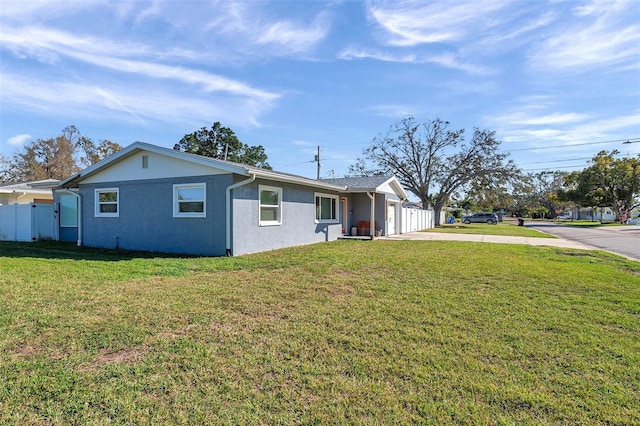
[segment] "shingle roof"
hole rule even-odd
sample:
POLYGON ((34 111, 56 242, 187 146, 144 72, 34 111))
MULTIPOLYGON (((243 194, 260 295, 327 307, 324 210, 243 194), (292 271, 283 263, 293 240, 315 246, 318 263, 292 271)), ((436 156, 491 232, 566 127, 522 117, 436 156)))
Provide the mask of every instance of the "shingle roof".
POLYGON ((183 152, 142 142, 135 142, 103 160, 88 167, 75 175, 60 183, 59 188, 77 187, 78 183, 87 177, 141 150, 144 150, 175 158, 200 164, 211 167, 220 168, 228 172, 249 176, 254 175, 259 178, 277 181, 288 182, 314 187, 338 191, 344 191, 344 186, 335 185, 328 182, 308 178, 291 174, 283 173, 246 165, 183 152))

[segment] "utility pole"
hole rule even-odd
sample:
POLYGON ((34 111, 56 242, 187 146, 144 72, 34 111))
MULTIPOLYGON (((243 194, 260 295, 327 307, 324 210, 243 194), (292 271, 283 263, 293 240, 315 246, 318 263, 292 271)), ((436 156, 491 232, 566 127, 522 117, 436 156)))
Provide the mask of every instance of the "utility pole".
POLYGON ((317 178, 319 181, 320 177, 320 171, 321 167, 320 158, 320 147, 318 144, 317 149, 317 154, 314 161, 317 162, 317 178))

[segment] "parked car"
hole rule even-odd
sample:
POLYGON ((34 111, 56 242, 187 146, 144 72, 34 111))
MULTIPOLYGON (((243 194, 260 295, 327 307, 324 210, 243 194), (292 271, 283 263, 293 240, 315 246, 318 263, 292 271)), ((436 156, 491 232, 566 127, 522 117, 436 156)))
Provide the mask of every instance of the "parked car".
POLYGON ((498 224, 498 216, 494 213, 482 212, 478 212, 470 215, 463 216, 462 221, 464 224, 477 223, 498 224))
POLYGON ((562 213, 558 215, 557 214, 556 219, 571 219, 572 217, 570 213, 562 213))

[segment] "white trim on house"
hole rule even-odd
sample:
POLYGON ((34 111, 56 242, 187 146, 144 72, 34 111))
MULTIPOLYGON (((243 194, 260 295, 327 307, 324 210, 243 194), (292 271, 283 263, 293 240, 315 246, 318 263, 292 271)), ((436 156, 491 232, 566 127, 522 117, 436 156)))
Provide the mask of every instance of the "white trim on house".
POLYGON ((314 193, 315 205, 315 223, 335 223, 339 222, 339 197, 338 195, 319 193, 314 193), (323 218, 322 199, 327 199, 331 200, 329 207, 331 209, 330 214, 331 218, 323 218))
POLYGON ((95 217, 119 217, 120 205, 119 207, 120 202, 119 189, 117 188, 96 188, 94 191, 94 209, 95 217), (115 191, 116 197, 115 201, 106 200, 108 201, 100 201, 100 193, 114 193, 115 191), (102 207, 113 206, 115 205, 115 211, 103 211, 102 207))
POLYGON ((206 183, 188 183, 184 184, 173 184, 173 218, 206 218, 206 183), (180 200, 179 196, 182 190, 202 190, 202 197, 198 197, 191 199, 180 200), (182 204, 186 205, 191 204, 191 208, 185 211, 181 208, 182 204), (199 207, 196 205, 201 205, 201 207, 193 211, 193 207, 199 207))
POLYGON ((281 187, 277 187, 264 185, 259 185, 258 196, 259 226, 276 226, 282 224, 282 206, 283 202, 282 198, 283 194, 283 190, 281 187), (262 195, 262 191, 269 192, 277 193, 277 204, 263 204, 262 195), (267 211, 273 211, 275 219, 267 220, 263 220, 263 208, 267 211))

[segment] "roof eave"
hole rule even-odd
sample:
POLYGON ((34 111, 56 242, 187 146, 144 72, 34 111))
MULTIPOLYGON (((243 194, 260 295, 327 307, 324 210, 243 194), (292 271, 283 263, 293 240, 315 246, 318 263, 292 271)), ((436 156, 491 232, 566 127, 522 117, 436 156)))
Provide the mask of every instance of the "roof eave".
POLYGON ((254 174, 258 177, 264 179, 297 184, 312 187, 328 190, 343 192, 347 192, 347 186, 342 186, 329 184, 316 180, 288 175, 280 174, 279 173, 261 169, 254 169, 252 170, 247 170, 247 173, 254 174))

